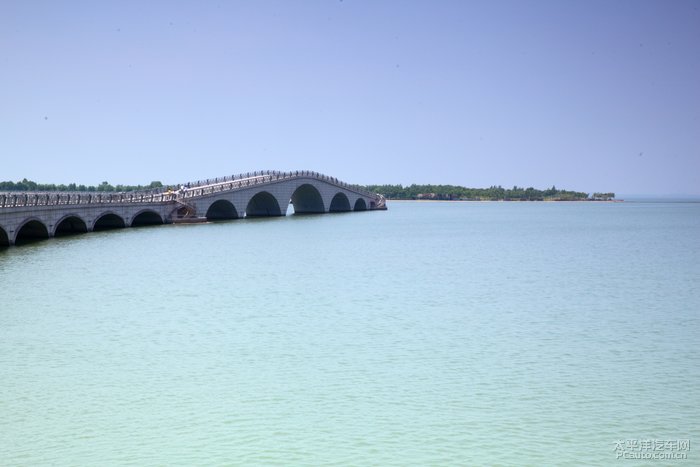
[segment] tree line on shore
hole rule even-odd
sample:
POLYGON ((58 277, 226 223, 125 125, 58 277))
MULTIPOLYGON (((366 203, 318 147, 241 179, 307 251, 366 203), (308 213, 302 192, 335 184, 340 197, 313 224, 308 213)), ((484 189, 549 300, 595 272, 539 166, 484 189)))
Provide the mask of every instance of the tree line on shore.
POLYGON ((148 190, 162 188, 164 185, 159 181, 153 181, 147 185, 112 185, 105 181, 98 185, 94 186, 78 185, 74 183, 67 184, 40 184, 25 178, 21 181, 16 182, 10 181, 4 181, 0 182, 0 191, 50 191, 73 192, 122 192, 148 190))
POLYGON ((554 200, 569 201, 585 200, 589 199, 606 200, 614 199, 615 193, 595 193, 591 199, 589 193, 558 189, 554 186, 548 189, 540 190, 532 187, 526 188, 515 186, 511 188, 504 188, 500 186, 492 186, 488 188, 470 188, 453 185, 416 185, 405 186, 400 185, 370 185, 363 187, 369 191, 382 194, 389 199, 422 200, 511 200, 534 201, 554 200))
MULTIPOLYGON (((454 185, 416 185, 405 186, 400 185, 368 185, 360 187, 374 193, 379 193, 390 199, 421 200, 515 200, 532 201, 555 200, 571 201, 591 199, 600 200, 610 200, 615 198, 615 193, 594 193, 590 197, 588 193, 558 189, 554 186, 548 189, 540 190, 532 187, 524 188, 516 186, 507 189, 500 186, 492 186, 488 188, 470 188, 454 185)), ((159 181, 153 181, 147 185, 112 185, 105 181, 95 186, 78 185, 74 183, 66 184, 40 184, 25 178, 19 182, 5 181, 0 182, 0 191, 39 191, 104 192, 120 192, 159 189, 166 187, 159 181)))

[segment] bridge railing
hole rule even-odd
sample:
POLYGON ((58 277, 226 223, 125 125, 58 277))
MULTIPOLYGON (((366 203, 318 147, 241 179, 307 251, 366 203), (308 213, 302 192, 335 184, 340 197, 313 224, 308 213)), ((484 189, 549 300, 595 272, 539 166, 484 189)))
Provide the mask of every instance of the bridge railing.
POLYGON ((273 182, 278 181, 296 178, 312 178, 332 184, 368 197, 377 198, 376 194, 368 192, 359 186, 346 183, 336 178, 312 171, 304 170, 287 172, 281 171, 262 170, 223 177, 188 183, 179 185, 183 188, 180 196, 188 198, 210 195, 210 194, 225 191, 230 191, 273 182))
POLYGON ((49 206, 124 203, 148 203, 171 202, 177 199, 192 198, 209 195, 214 193, 230 191, 297 178, 311 178, 335 185, 341 188, 355 192, 361 195, 373 198, 379 198, 376 194, 368 192, 357 185, 348 184, 337 179, 317 172, 305 170, 288 172, 267 170, 257 171, 181 184, 179 189, 166 188, 144 191, 122 192, 12 192, 0 193, 0 208, 49 206))
POLYGON ((0 208, 21 207, 36 207, 47 206, 126 203, 150 203, 167 202, 175 200, 177 195, 174 191, 157 193, 129 192, 114 193, 110 192, 62 192, 58 193, 52 192, 14 192, 0 193, 0 208))

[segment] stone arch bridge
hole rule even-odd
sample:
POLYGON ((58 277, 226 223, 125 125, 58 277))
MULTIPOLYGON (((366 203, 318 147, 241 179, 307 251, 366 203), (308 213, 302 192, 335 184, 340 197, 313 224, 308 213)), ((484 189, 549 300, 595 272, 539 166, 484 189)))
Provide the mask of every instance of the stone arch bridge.
POLYGON ((117 193, 107 192, 22 192, 0 193, 0 248, 33 240, 100 230, 158 224, 196 222, 254 217, 285 216, 290 202, 296 214, 315 214, 386 209, 385 200, 381 195, 369 193, 357 186, 347 184, 332 177, 309 171, 282 172, 274 171, 261 171, 179 185, 178 190, 162 189, 146 191, 117 193))

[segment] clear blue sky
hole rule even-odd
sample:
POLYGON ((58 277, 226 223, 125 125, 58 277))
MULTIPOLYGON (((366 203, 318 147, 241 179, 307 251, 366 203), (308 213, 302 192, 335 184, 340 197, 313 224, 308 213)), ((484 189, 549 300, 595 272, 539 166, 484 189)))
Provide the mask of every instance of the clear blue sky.
POLYGON ((31 179, 40 182, 116 183, 181 182, 263 168, 317 170, 354 183, 449 183, 483 188, 492 184, 567 188, 591 192, 700 194, 700 1, 388 1, 64 1, 0 0, 0 180, 31 179))

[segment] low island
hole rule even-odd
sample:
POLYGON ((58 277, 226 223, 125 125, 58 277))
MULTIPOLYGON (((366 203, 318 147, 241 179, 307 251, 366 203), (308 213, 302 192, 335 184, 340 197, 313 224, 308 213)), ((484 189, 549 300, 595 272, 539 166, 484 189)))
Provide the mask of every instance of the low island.
MULTIPOLYGON (((532 187, 524 188, 516 186, 512 188, 504 188, 500 185, 487 188, 471 188, 455 185, 421 185, 413 184, 409 186, 384 184, 386 185, 367 185, 358 187, 370 192, 382 194, 386 199, 393 200, 487 201, 615 201, 615 193, 589 193, 558 189, 554 186, 545 190, 536 189, 532 187)), ((112 185, 105 181, 95 186, 78 185, 74 183, 68 184, 44 184, 25 179, 17 182, 7 181, 0 181, 0 191, 50 191, 91 192, 121 192, 143 190, 157 190, 178 189, 177 185, 169 186, 158 181, 154 181, 147 185, 112 185)))
POLYGON ((409 186, 395 185, 367 185, 362 187, 366 190, 384 195, 388 200, 422 200, 475 201, 615 201, 615 193, 588 193, 558 189, 554 186, 548 189, 540 190, 532 187, 524 188, 515 186, 509 189, 498 186, 492 186, 488 188, 471 188, 454 185, 418 185, 414 184, 409 186))

